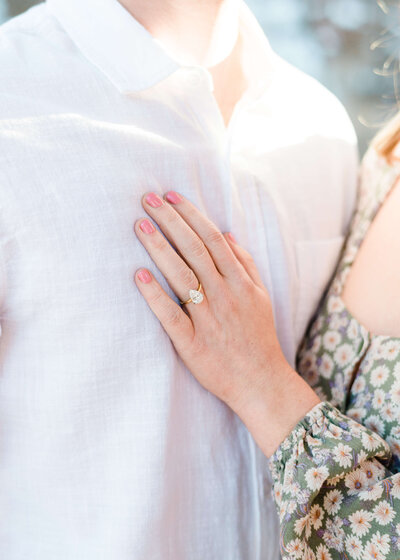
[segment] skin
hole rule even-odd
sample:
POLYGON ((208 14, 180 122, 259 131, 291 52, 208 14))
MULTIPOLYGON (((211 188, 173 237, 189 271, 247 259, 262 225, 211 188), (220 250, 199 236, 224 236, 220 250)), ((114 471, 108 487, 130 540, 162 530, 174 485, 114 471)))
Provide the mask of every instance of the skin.
POLYGON ((268 458, 300 420, 321 400, 290 366, 283 355, 276 335, 270 299, 251 256, 228 233, 224 234, 193 205, 181 195, 170 190, 163 198, 154 193, 149 193, 142 198, 143 207, 151 219, 142 218, 135 223, 134 229, 138 238, 179 299, 186 300, 190 289, 197 289, 199 280, 203 285, 204 301, 197 305, 191 303, 181 306, 164 291, 148 269, 139 269, 135 275, 135 281, 141 293, 169 336, 177 352, 190 371, 202 385, 229 406, 243 421, 264 453, 268 458), (153 226, 152 220, 159 226, 159 230, 153 226))
POLYGON ((120 2, 156 39, 160 41, 173 58, 183 65, 192 66, 201 66, 207 68, 213 78, 214 86, 214 95, 224 123, 228 125, 236 104, 242 96, 248 85, 241 62, 242 52, 242 42, 239 30, 239 12, 237 0, 158 0, 120 0, 120 2))
MULTIPOLYGON (((269 297, 251 257, 229 234, 223 234, 187 200, 175 193, 169 193, 164 200, 153 193, 143 197, 143 207, 174 247, 176 252, 149 220, 140 219, 135 225, 135 232, 179 299, 186 299, 190 289, 196 289, 200 279, 206 296, 200 305, 190 303, 182 307, 167 295, 147 269, 141 269, 135 273, 136 284, 152 310, 160 321, 182 359, 197 380, 236 412, 246 425, 267 457, 272 454, 301 418, 319 402, 319 398, 288 364, 283 355, 276 336, 269 297)), ((204 65, 210 72, 214 81, 214 95, 225 124, 229 123, 234 108, 247 86, 241 63, 241 38, 238 32, 238 10, 234 0, 121 0, 121 4, 183 65, 204 65)), ((372 333, 400 336, 400 304, 397 296, 400 279, 400 260, 394 257, 400 252, 399 222, 400 208, 400 186, 397 185, 372 224, 351 271, 342 296, 347 307, 372 333)))
POLYGON ((400 252, 400 181, 398 181, 375 218, 362 244, 346 283, 342 296, 345 304, 354 317, 371 332, 377 335, 386 335, 394 337, 400 337, 400 301, 398 295, 400 280, 400 260, 398 256, 400 252))

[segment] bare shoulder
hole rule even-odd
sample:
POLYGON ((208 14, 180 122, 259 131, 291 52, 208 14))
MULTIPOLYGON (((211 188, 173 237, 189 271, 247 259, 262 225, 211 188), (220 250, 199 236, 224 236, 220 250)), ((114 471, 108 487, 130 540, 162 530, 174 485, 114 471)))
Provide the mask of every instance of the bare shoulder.
POLYGON ((398 159, 389 162, 372 148, 363 160, 359 207, 361 213, 365 208, 367 217, 369 208, 378 208, 370 224, 367 219, 365 227, 366 232, 346 282, 343 293, 344 302, 355 317, 371 332, 379 335, 400 336, 400 301, 398 295, 398 287, 400 283, 400 260, 392 257, 400 253, 400 165, 398 159))

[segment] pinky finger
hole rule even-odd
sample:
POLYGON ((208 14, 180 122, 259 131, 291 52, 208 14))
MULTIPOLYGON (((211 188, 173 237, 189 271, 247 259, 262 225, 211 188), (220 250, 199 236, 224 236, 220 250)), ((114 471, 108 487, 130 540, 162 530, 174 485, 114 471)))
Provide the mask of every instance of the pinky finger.
POLYGON ((147 269, 139 269, 135 275, 135 281, 138 288, 153 312, 159 320, 170 338, 177 349, 177 345, 186 347, 194 337, 194 327, 191 320, 188 316, 176 302, 170 298, 153 276, 147 269))
POLYGON ((246 271, 249 276, 256 285, 260 287, 264 287, 264 285, 253 258, 241 245, 239 245, 231 233, 224 234, 233 252, 238 260, 246 271))

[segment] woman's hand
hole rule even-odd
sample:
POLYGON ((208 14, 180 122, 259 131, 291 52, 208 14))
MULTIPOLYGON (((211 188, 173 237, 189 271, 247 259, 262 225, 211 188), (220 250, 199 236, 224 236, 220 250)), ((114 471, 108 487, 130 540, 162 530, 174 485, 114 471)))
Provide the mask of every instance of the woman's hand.
POLYGON ((276 336, 270 299, 251 256, 236 242, 231 234, 224 234, 192 204, 178 193, 171 191, 163 199, 154 193, 147 194, 143 199, 144 209, 158 225, 164 235, 147 219, 139 219, 135 225, 135 232, 172 289, 181 301, 189 300, 189 290, 197 290, 200 281, 204 298, 199 305, 191 302, 182 306, 168 296, 148 270, 141 269, 134 275, 138 288, 170 337, 175 348, 187 367, 202 385, 232 408, 246 424, 265 453, 269 456, 295 425, 320 399, 286 362, 276 336))

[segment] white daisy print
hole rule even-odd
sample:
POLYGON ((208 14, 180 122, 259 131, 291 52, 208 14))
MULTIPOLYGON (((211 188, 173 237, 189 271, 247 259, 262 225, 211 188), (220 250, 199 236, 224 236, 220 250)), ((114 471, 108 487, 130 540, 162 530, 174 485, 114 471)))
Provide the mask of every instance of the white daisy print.
POLYGON ((362 537, 368 532, 371 527, 371 521, 372 517, 371 513, 365 510, 361 509, 349 516, 349 519, 353 533, 358 537, 362 537))
POLYGON ((393 485, 390 492, 392 496, 398 499, 400 499, 400 472, 393 477, 391 482, 392 482, 393 485))
POLYGON ((274 485, 274 494, 275 500, 279 506, 280 502, 281 504, 282 494, 282 485, 279 483, 278 483, 274 485))
POLYGON ((374 542, 371 541, 366 544, 364 551, 365 549, 365 556, 366 560, 385 560, 385 559, 384 555, 380 552, 377 546, 374 542))
POLYGON ((355 380, 352 386, 352 391, 356 394, 361 392, 365 390, 366 383, 364 377, 358 376, 355 380))
POLYGON ((383 526, 388 524, 394 519, 395 513, 391 506, 388 502, 384 500, 375 507, 373 511, 374 518, 379 524, 383 526))
POLYGON ((310 351, 314 353, 314 354, 318 353, 321 347, 322 341, 322 337, 319 335, 313 339, 311 349, 310 347, 310 351))
POLYGON ((386 395, 384 391, 380 389, 377 389, 374 393, 372 404, 375 409, 378 408, 382 407, 385 403, 386 397, 386 395))
POLYGON ((395 456, 400 456, 400 443, 399 439, 391 437, 388 437, 386 440, 390 447, 393 454, 397 455, 395 456))
MULTIPOLYGON (((366 452, 362 449, 358 454, 358 462, 360 466, 361 468, 362 466, 362 464, 368 461, 368 456, 366 452)), ((359 435, 358 437, 360 437, 359 435)))
POLYGON ((356 319, 352 319, 348 327, 347 332, 347 337, 352 340, 356 339, 358 337, 359 333, 359 328, 358 323, 354 320, 356 319))
POLYGON ((365 189, 365 199, 353 222, 354 231, 346 248, 346 254, 337 274, 335 288, 330 288, 317 318, 312 325, 298 355, 299 373, 310 382, 322 401, 292 432, 282 445, 272 469, 274 480, 284 485, 276 494, 283 501, 283 559, 305 560, 385 560, 400 557, 400 338, 370 336, 365 328, 356 321, 346 309, 341 298, 344 282, 363 237, 370 225, 370 217, 375 215, 377 206, 399 173, 385 164, 385 171, 378 180, 374 171, 365 189))
POLYGON ((329 431, 327 431, 326 436, 330 438, 337 439, 341 439, 343 435, 343 430, 334 424, 333 423, 330 427, 329 425, 329 431))
POLYGON ((334 424, 333 424, 331 425, 330 425, 327 432, 326 431, 326 436, 330 438, 337 439, 342 439, 343 434, 343 430, 334 424))
POLYGON ((321 527, 323 518, 324 516, 324 512, 322 508, 317 504, 313 505, 310 511, 310 521, 313 527, 316 531, 321 527))
POLYGON ((347 468, 351 465, 353 460, 352 449, 351 447, 340 442, 333 451, 332 455, 335 461, 342 467, 347 468))
POLYGON ((323 337, 323 344, 324 348, 328 351, 333 352, 336 348, 341 342, 342 338, 339 332, 331 330, 325 333, 323 337))
POLYGON ((311 352, 307 351, 303 356, 299 365, 300 370, 302 371, 302 376, 306 372, 311 369, 316 369, 316 359, 315 355, 311 352))
POLYGON ((364 447, 369 451, 373 451, 379 447, 380 443, 376 435, 365 432, 363 432, 362 435, 362 442, 364 447))
POLYGON ((357 422, 361 423, 367 412, 365 408, 352 408, 347 411, 347 415, 351 418, 357 422))
POLYGON ((360 367, 360 375, 363 375, 369 372, 374 364, 374 363, 371 356, 367 356, 365 360, 360 367))
POLYGON ((321 359, 321 362, 319 367, 319 371, 322 376, 327 379, 331 377, 334 367, 334 363, 332 359, 328 354, 324 354, 321 359))
POLYGON ((390 432, 390 434, 391 436, 400 440, 400 422, 399 425, 397 425, 393 426, 390 432))
POLYGON ((304 551, 303 560, 316 560, 315 554, 313 550, 309 547, 306 545, 304 549, 304 551))
POLYGON ((348 489, 349 495, 353 495, 365 489, 367 485, 367 479, 364 473, 361 469, 357 469, 357 470, 349 473, 345 478, 345 484, 348 489))
POLYGON ((330 400, 332 404, 336 405, 342 402, 345 396, 345 394, 342 387, 334 386, 331 390, 331 398, 330 400))
POLYGON ((368 486, 358 494, 358 498, 361 500, 366 501, 375 501, 381 498, 381 497, 383 493, 383 487, 380 485, 376 484, 372 486, 368 486))
POLYGON ((303 377, 306 382, 312 387, 319 381, 320 376, 318 371, 316 367, 312 368, 310 368, 303 373, 303 377))
POLYGON ((382 420, 376 415, 372 415, 365 419, 364 424, 366 427, 378 434, 381 435, 384 433, 384 428, 385 426, 382 420))
POLYGON ((393 406, 390 402, 386 402, 384 406, 380 408, 380 413, 383 419, 384 420, 388 422, 392 422, 395 420, 396 416, 395 411, 393 406))
POLYGON ((378 530, 373 537, 372 536, 371 542, 375 544, 380 552, 385 555, 390 551, 390 538, 388 534, 384 534, 382 535, 378 530))
POLYGON ((400 405, 400 381, 396 381, 393 385, 390 392, 390 399, 392 403, 396 405, 400 405))
POLYGON ((394 341, 390 341, 383 345, 383 355, 384 359, 389 361, 393 361, 399 357, 400 349, 400 342, 396 340, 392 340, 394 341))
POLYGON ((363 554, 363 548, 362 543, 360 539, 352 535, 346 538, 345 546, 350 556, 356 560, 360 560, 363 554))
POLYGON ((344 532, 342 528, 342 524, 341 520, 336 517, 333 519, 327 519, 325 530, 323 534, 323 539, 328 547, 339 551, 343 549, 344 532))
POLYGON ((303 554, 304 546, 302 541, 298 538, 297 538, 287 543, 286 547, 287 551, 290 556, 290 558, 292 558, 296 560, 301 558, 303 554))
POLYGON ((328 515, 335 515, 339 511, 343 498, 342 493, 338 490, 335 489, 328 492, 324 498, 324 507, 328 515))
POLYGON ((330 328, 333 330, 337 330, 338 332, 342 329, 344 329, 347 325, 347 321, 348 321, 346 317, 339 317, 341 316, 337 314, 333 314, 330 318, 330 328))
POLYGON ((378 481, 378 476, 380 472, 380 470, 378 469, 373 461, 363 461, 360 465, 360 469, 365 475, 369 485, 373 484, 377 479, 378 481))
POLYGON ((311 337, 313 337, 318 333, 319 333, 324 326, 324 318, 320 316, 317 319, 313 325, 311 330, 310 333, 311 337))
POLYGON ((311 534, 311 530, 312 528, 309 514, 308 514, 303 517, 297 520, 295 524, 295 533, 300 537, 304 533, 305 538, 309 538, 311 534))
POLYGON ((295 501, 291 501, 288 505, 286 505, 285 513, 292 514, 296 509, 296 503, 295 501))
POLYGON ((334 295, 329 298, 327 308, 329 313, 339 313, 344 310, 344 305, 340 297, 334 295))
POLYGON ((332 560, 332 557, 328 549, 324 544, 320 544, 317 549, 316 552, 316 560, 332 560))
POLYGON ((312 490, 319 490, 325 480, 328 478, 329 474, 327 467, 322 466, 320 467, 314 467, 306 471, 305 477, 308 487, 312 490))
POLYGON ((349 344, 345 343, 340 345, 336 350, 334 354, 334 359, 338 366, 342 367, 346 365, 354 358, 355 354, 353 347, 349 344))
POLYGON ((373 369, 371 375, 371 382, 374 387, 379 387, 383 385, 386 381, 389 375, 389 370, 387 366, 383 365, 382 365, 373 369))

